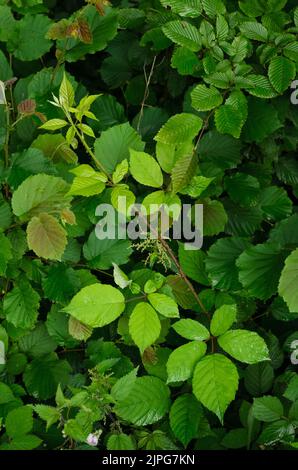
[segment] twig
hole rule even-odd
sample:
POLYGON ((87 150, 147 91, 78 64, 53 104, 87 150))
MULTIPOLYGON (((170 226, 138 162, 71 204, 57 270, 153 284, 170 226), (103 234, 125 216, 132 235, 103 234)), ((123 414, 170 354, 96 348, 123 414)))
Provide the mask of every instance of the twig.
POLYGON ((139 115, 137 127, 137 131, 139 132, 140 127, 144 112, 144 108, 146 104, 146 101, 149 95, 149 88, 152 78, 154 71, 157 56, 154 56, 149 75, 147 78, 146 67, 146 66, 143 67, 144 71, 146 85, 144 94, 143 99, 141 105, 141 109, 139 115))

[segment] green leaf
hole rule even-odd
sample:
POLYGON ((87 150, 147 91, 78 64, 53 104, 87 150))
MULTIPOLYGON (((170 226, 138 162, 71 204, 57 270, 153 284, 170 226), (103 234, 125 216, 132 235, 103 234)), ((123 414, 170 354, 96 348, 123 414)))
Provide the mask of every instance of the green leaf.
POLYGON ((46 429, 47 429, 57 422, 60 418, 60 414, 58 410, 52 406, 37 404, 38 405, 34 405, 34 411, 37 413, 39 417, 45 421, 46 421, 46 429))
POLYGON ((29 177, 20 185, 14 193, 12 199, 12 207, 14 214, 27 220, 32 216, 48 210, 60 212, 64 208, 68 208, 70 202, 70 198, 65 197, 68 190, 68 184, 61 178, 43 174, 38 174, 29 177))
POLYGON ((218 14, 223 14, 227 11, 226 10, 224 3, 222 0, 202 0, 202 3, 204 10, 208 16, 213 17, 217 15, 218 14))
POLYGON ((239 449, 247 446, 248 438, 248 430, 245 428, 235 428, 228 432, 225 436, 221 442, 221 444, 230 449, 239 449))
POLYGON ((69 305, 62 310, 70 314, 75 318, 88 326, 94 327, 102 327, 111 323, 117 318, 119 317, 124 310, 125 306, 124 298, 121 291, 109 285, 97 284, 92 284, 80 290, 72 299, 69 305))
POLYGON ((159 379, 155 377, 144 376, 137 379, 128 396, 124 399, 118 401, 114 409, 115 413, 123 419, 138 426, 145 426, 159 421, 168 412, 170 403, 169 396, 170 395, 168 387, 159 379))
POLYGON ((232 135, 233 137, 238 138, 240 137, 242 127, 244 123, 241 111, 233 106, 228 104, 224 104, 226 105, 221 106, 216 110, 215 114, 215 118, 216 128, 220 133, 232 135))
POLYGON ((207 348, 206 344, 202 342, 197 341, 193 341, 177 348, 172 351, 169 357, 166 365, 167 369, 168 383, 174 382, 178 382, 187 380, 193 375, 193 371, 195 366, 200 359, 205 355, 207 348))
POLYGON ((271 84, 267 77, 260 75, 256 75, 252 74, 248 76, 249 81, 250 79, 251 85, 247 89, 249 93, 253 96, 266 99, 273 98, 278 95, 277 94, 271 84))
POLYGON ((109 436, 108 440, 106 445, 108 450, 117 451, 125 450, 126 451, 131 450, 135 450, 135 446, 132 439, 129 435, 122 433, 118 434, 113 434, 109 436))
POLYGON ((228 218, 223 205, 220 201, 207 199, 203 201, 203 230, 204 236, 211 236, 219 234, 220 232, 224 231, 228 218))
POLYGON ((245 249, 248 248, 249 244, 247 240, 237 237, 233 237, 229 238, 223 238, 218 240, 211 246, 206 259, 206 269, 214 287, 219 289, 236 291, 240 289, 241 285, 238 279, 238 270, 236 264, 236 260, 245 249))
POLYGON ((38 323, 34 329, 23 335, 20 339, 18 345, 20 351, 31 357, 39 357, 53 352, 57 348, 57 343, 54 338, 49 335, 48 331, 44 323, 38 323))
POLYGON ((18 285, 13 288, 10 292, 8 292, 4 298, 3 304, 3 308, 7 321, 11 323, 16 327, 25 329, 28 328, 32 328, 37 318, 40 298, 38 294, 31 286, 27 279, 23 278, 18 281, 18 285))
POLYGON ((113 263, 120 265, 127 263, 132 252, 131 244, 129 240, 113 239, 106 238, 102 240, 97 238, 95 231, 92 231, 88 239, 83 246, 83 254, 88 263, 91 268, 94 268, 106 270, 113 266, 113 263))
POLYGON ((203 122, 201 118, 193 114, 186 113, 182 113, 173 116, 169 119, 159 131, 153 140, 166 144, 175 145, 182 144, 189 141, 194 139, 198 134, 202 126, 203 122))
POLYGON ((38 256, 47 259, 56 260, 60 260, 66 247, 67 241, 67 235, 65 230, 59 223, 55 217, 46 213, 40 213, 39 215, 32 218, 27 227, 27 237, 28 247, 34 251, 38 256))
POLYGON ((255 364, 249 365, 245 371, 244 380, 245 387, 250 394, 254 397, 259 396, 267 392, 271 389, 273 383, 274 377, 274 372, 273 368, 268 361, 255 364))
POLYGON ((54 131, 61 129, 68 125, 68 122, 62 119, 55 118, 48 121, 39 127, 41 129, 47 130, 54 131))
POLYGON ((17 33, 18 32, 17 39, 13 48, 14 52, 13 53, 16 58, 22 61, 30 61, 41 58, 52 46, 52 41, 44 37, 51 23, 50 19, 44 15, 25 15, 18 23, 17 33))
POLYGON ((14 450, 27 451, 35 449, 41 445, 42 441, 39 437, 35 436, 36 435, 26 434, 28 435, 23 435, 15 438, 8 444, 2 444, 0 448, 2 450, 14 450))
POLYGON ((200 51, 201 47, 201 38, 198 29, 189 23, 184 21, 180 21, 171 21, 165 24, 162 28, 162 30, 166 37, 173 41, 174 43, 187 48, 194 52, 200 51))
POLYGON ((167 295, 159 293, 150 293, 152 294, 148 294, 148 299, 151 304, 158 313, 165 317, 170 318, 175 318, 179 317, 179 312, 177 304, 173 299, 167 295))
POLYGON ((149 304, 144 302, 140 302, 134 309, 130 317, 129 322, 129 332, 133 340, 140 350, 142 354, 147 347, 151 346, 158 338, 160 334, 161 330, 161 326, 160 321, 157 314, 153 308, 149 304))
POLYGON ((280 122, 277 110, 268 102, 263 102, 254 98, 250 98, 248 101, 248 118, 243 128, 243 137, 245 141, 250 142, 261 142, 267 137, 273 133, 282 126, 281 122, 280 122))
POLYGON ((210 283, 207 275, 205 269, 205 262, 206 256, 204 252, 200 250, 193 251, 191 250, 186 250, 184 244, 179 244, 179 261, 182 268, 184 272, 188 277, 197 282, 204 285, 208 286, 210 283))
POLYGON ((34 359, 26 368, 25 372, 23 375, 24 382, 29 394, 40 400, 46 400, 55 396, 58 384, 64 385, 68 382, 71 369, 67 361, 65 360, 58 360, 55 354, 53 353, 43 357, 34 359))
POLYGON ((253 416, 260 421, 269 422, 275 421, 283 417, 283 405, 277 397, 269 396, 264 396, 260 398, 255 398, 253 403, 252 410, 253 416))
POLYGON ((228 305, 223 305, 219 308, 215 310, 211 320, 210 329, 211 333, 215 336, 219 336, 223 334, 230 329, 234 322, 236 321, 237 307, 235 304, 230 304, 228 305))
POLYGON ((186 447, 192 439, 196 438, 199 428, 200 424, 203 418, 203 414, 201 406, 193 396, 189 394, 183 394, 176 399, 172 404, 169 416, 170 418, 170 425, 173 432, 176 438, 186 447))
POLYGON ((129 150, 132 149, 140 152, 144 150, 145 145, 135 130, 131 127, 129 123, 117 125, 102 132, 101 136, 96 140, 94 145, 96 158, 103 166, 107 172, 112 173, 116 168, 117 164, 121 163, 125 159, 129 160, 129 150))
POLYGON ((204 85, 197 85, 191 93, 191 97, 192 107, 198 111, 208 111, 213 109, 221 105, 223 101, 223 98, 220 92, 215 88, 211 86, 209 88, 204 85))
POLYGON ((218 338, 218 342, 220 346, 223 350, 229 354, 234 358, 242 362, 249 364, 253 364, 259 362, 264 361, 269 359, 269 352, 266 344, 264 340, 256 333, 251 331, 243 330, 230 330, 218 338))
POLYGON ((171 181, 172 179, 172 193, 176 193, 184 189, 189 184, 196 172, 197 168, 197 157, 192 153, 183 156, 177 160, 172 170, 171 181))
POLYGON ((23 406, 13 410, 9 412, 6 418, 5 424, 6 432, 10 438, 15 439, 13 438, 18 438, 26 434, 30 433, 33 427, 33 410, 28 406, 23 406))
POLYGON ((296 70, 295 63, 287 58, 280 56, 275 56, 270 62, 268 72, 270 81, 276 91, 280 94, 284 92, 289 88, 291 83, 294 79, 296 75, 296 70))
POLYGON ((190 319, 181 319, 172 325, 173 329, 181 336, 185 338, 190 340, 203 341, 209 339, 210 335, 209 332, 205 326, 194 320, 190 319))
POLYGON ((200 360, 195 369, 193 380, 193 392, 197 399, 208 409, 217 415, 222 424, 223 422, 224 414, 229 404, 235 399, 235 395, 238 387, 238 373, 236 367, 229 359, 218 353, 209 355, 200 360))
POLYGON ((143 152, 139 152, 132 149, 130 151, 130 171, 134 179, 138 182, 146 186, 157 188, 161 187, 163 183, 163 177, 161 169, 159 165, 155 159, 151 156, 143 152))
POLYGON ((201 1, 202 0, 160 0, 161 4, 165 7, 170 6, 173 12, 179 14, 180 16, 187 17, 195 18, 199 16, 202 10, 201 1))
POLYGON ((79 195, 87 197, 99 194, 105 189, 105 183, 107 179, 105 175, 99 172, 97 172, 90 166, 85 164, 81 165, 70 172, 75 174, 76 176, 73 181, 70 189, 67 194, 71 196, 75 195, 79 195))
POLYGON ((298 313, 298 293, 296 287, 296 283, 298 279, 298 247, 286 258, 284 267, 281 274, 279 281, 278 289, 279 293, 283 298, 287 304, 290 312, 298 313))
POLYGON ((177 47, 174 52, 171 59, 171 66, 176 69, 180 75, 193 75, 199 67, 200 63, 196 53, 184 47, 177 47))
POLYGON ((244 251, 237 260, 236 264, 239 269, 239 278, 244 288, 248 290, 249 294, 263 300, 266 300, 276 293, 281 272, 286 255, 283 251, 281 251, 278 245, 270 243, 261 244, 251 247, 244 251), (265 278, 267 282, 263 282, 265 278))
POLYGON ((272 219, 276 221, 282 220, 291 215, 292 211, 292 202, 288 196, 286 190, 282 188, 275 186, 271 186, 263 189, 260 195, 260 202, 261 208, 266 215, 266 217, 270 220, 272 219))
POLYGON ((59 98, 60 104, 68 110, 69 107, 73 106, 74 102, 74 90, 72 85, 68 79, 65 72, 64 72, 62 81, 59 90, 59 98))
POLYGON ((70 335, 74 338, 80 341, 87 341, 92 334, 92 328, 86 325, 74 318, 74 317, 70 316, 68 326, 68 330, 70 335))
POLYGON ((234 202, 241 205, 245 206, 256 205, 260 191, 260 184, 258 180, 253 176, 240 172, 225 178, 225 187, 229 195, 234 202))
POLYGON ((130 372, 119 379, 117 381, 113 386, 111 390, 112 395, 115 400, 120 401, 124 399, 128 396, 136 381, 138 368, 135 368, 130 372))
POLYGON ((268 37, 268 31, 265 26, 255 21, 245 21, 240 25, 240 29, 243 34, 249 39, 250 39, 262 42, 266 42, 268 37))
POLYGON ((11 241, 10 243, 9 239, 2 233, 0 233, 0 242, 1 246, 0 259, 0 275, 4 277, 6 270, 8 262, 13 258, 11 241))

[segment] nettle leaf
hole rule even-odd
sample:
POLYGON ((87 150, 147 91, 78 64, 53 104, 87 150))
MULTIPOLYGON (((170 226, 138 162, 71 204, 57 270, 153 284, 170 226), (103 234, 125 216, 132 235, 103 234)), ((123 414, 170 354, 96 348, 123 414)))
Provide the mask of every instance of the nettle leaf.
POLYGON ((3 308, 7 321, 11 323, 16 327, 23 328, 23 329, 32 328, 37 319, 40 297, 36 291, 31 286, 27 279, 24 278, 19 280, 17 285, 9 292, 5 295, 3 303, 3 308))
POLYGON ((245 330, 231 330, 218 337, 218 342, 221 348, 235 359, 248 364, 252 364, 264 361, 269 359, 269 352, 265 342, 257 333, 245 330))
POLYGON ((109 173, 112 173, 116 168, 117 164, 121 163, 125 159, 129 160, 129 150, 132 149, 139 152, 143 151, 145 146, 137 132, 131 127, 129 123, 116 125, 102 132, 101 136, 95 140, 94 149, 95 147, 95 155, 98 160, 109 173))
POLYGON ((68 208, 70 203, 71 198, 67 198, 66 194, 69 188, 68 184, 61 178, 44 174, 39 174, 28 177, 17 189, 14 193, 12 199, 12 208, 15 215, 27 221, 32 216, 48 210, 60 212, 64 208, 68 208))
POLYGON ((174 14, 175 12, 181 16, 195 18, 199 16, 202 10, 201 1, 202 0, 161 0, 161 4, 165 7, 170 6, 174 14))
POLYGON ((276 91, 281 94, 289 88, 291 83, 294 79, 296 75, 296 68, 295 63, 287 58, 280 56, 275 56, 270 62, 268 72, 270 81, 276 91))
POLYGON ((66 247, 67 241, 67 234, 64 228, 59 223, 55 217, 46 213, 41 212, 38 216, 34 216, 30 221, 27 227, 27 237, 28 247, 34 251, 38 256, 47 259, 56 260, 60 260, 66 247))
POLYGON ((207 348, 206 344, 202 342, 196 341, 192 341, 173 350, 170 355, 167 362, 167 383, 184 381, 189 379, 193 374, 194 368, 198 361, 205 355, 207 348))
POLYGON ((69 314, 86 325, 92 327, 102 327, 109 324, 119 317, 124 310, 125 306, 125 302, 124 297, 121 291, 109 285, 97 284, 92 284, 80 290, 72 299, 69 305, 62 310, 69 314))
POLYGON ((260 421, 269 422, 275 421, 282 418, 284 413, 283 406, 279 399, 277 397, 269 396, 264 396, 260 398, 255 398, 253 403, 252 410, 253 416, 260 421))
POLYGON ((37 413, 39 417, 45 421, 46 421, 46 429, 47 429, 57 422, 60 418, 60 415, 59 410, 51 406, 39 404, 34 406, 34 411, 37 413))
POLYGON ((209 339, 210 336, 209 332, 205 326, 194 320, 190 319, 182 319, 172 325, 173 329, 181 336, 187 339, 192 340, 203 341, 209 339))
POLYGON ((148 294, 148 299, 151 304, 158 313, 165 317, 170 318, 175 318, 179 317, 179 312, 177 304, 174 299, 170 297, 167 295, 159 293, 150 293, 152 294, 148 294))
POLYGON ((191 93, 191 99, 192 107, 198 111, 209 111, 221 105, 223 101, 223 98, 220 92, 214 87, 208 87, 204 85, 197 85, 191 93))
POLYGON ((211 247, 207 255, 206 262, 206 269, 211 280, 213 286, 219 289, 235 291, 241 289, 241 285, 238 279, 238 269, 236 265, 236 261, 242 252, 249 246, 249 242, 243 238, 235 237, 223 238, 214 243, 211 247))
POLYGON ((290 312, 298 313, 298 295, 296 287, 296 282, 298 278, 298 249, 296 249, 286 258, 284 267, 280 277, 278 289, 279 293, 283 298, 287 304, 290 312))
POLYGON ((202 126, 203 122, 201 118, 193 114, 183 113, 172 116, 164 125, 159 131, 153 140, 166 144, 175 145, 182 144, 189 141, 194 139, 198 134, 202 126))
POLYGON ((237 369, 235 366, 229 359, 222 355, 216 353, 205 357, 200 360, 195 369, 192 383, 193 387, 193 392, 197 399, 208 409, 217 415, 220 421, 223 423, 224 414, 229 404, 235 399, 235 395, 238 388, 238 374, 237 369))
POLYGON ((176 44, 183 46, 189 49, 194 52, 200 51, 202 45, 201 41, 201 37, 198 29, 191 24, 185 21, 180 21, 171 21, 165 24, 162 28, 162 30, 166 37, 167 37, 176 44))
POLYGON ((151 346, 158 338, 160 334, 161 330, 161 325, 160 321, 156 312, 148 303, 144 302, 140 302, 134 309, 130 317, 129 322, 129 332, 133 340, 140 350, 142 354, 147 347, 151 346))
POLYGON ((211 333, 215 336, 219 336, 223 334, 230 329, 233 324, 236 320, 237 311, 237 307, 234 303, 229 305, 223 305, 217 309, 215 311, 213 315, 211 320, 210 329, 211 333))
POLYGON ((199 428, 200 424, 203 418, 203 412, 201 406, 192 394, 183 394, 177 398, 174 402, 171 407, 169 416, 170 418, 170 425, 173 432, 177 439, 186 447, 192 439, 196 438, 199 428))
POLYGON ((151 156, 146 153, 142 152, 138 152, 132 149, 130 151, 130 171, 134 179, 138 182, 146 186, 157 188, 161 187, 163 183, 163 177, 161 169, 157 161, 151 156))
POLYGON ((170 404, 169 395, 170 395, 169 390, 165 383, 158 378, 154 377, 145 376, 143 377, 137 378, 134 385, 125 399, 118 400, 114 409, 115 413, 123 419, 138 426, 145 426, 157 422, 168 412, 170 404))
POLYGON ((285 252, 281 251, 278 245, 270 243, 261 244, 248 248, 237 260, 236 264, 239 269, 239 279, 243 286, 251 295, 263 300, 269 299, 273 295, 276 293, 280 276, 286 256, 285 252), (265 278, 267 282, 263 282, 265 278))

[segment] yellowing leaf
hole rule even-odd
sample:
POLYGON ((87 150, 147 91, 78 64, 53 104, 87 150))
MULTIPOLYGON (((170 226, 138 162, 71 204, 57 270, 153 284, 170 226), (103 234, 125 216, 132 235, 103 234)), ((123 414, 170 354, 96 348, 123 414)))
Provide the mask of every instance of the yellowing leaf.
POLYGON ((44 213, 40 213, 39 215, 32 218, 27 227, 27 239, 29 248, 33 250, 38 256, 47 259, 60 260, 66 247, 67 239, 65 230, 63 228, 59 223, 56 218, 51 215, 44 213))

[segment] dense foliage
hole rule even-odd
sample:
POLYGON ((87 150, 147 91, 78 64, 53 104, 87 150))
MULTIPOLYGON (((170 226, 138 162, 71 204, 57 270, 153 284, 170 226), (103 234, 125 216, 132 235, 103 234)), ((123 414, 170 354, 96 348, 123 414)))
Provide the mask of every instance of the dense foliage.
POLYGON ((295 0, 96 0, 59 2, 54 0, 0 0, 0 173, 2 193, 0 203, 0 273, 1 295, 0 328, 0 449, 169 449, 297 448, 295 434, 298 423, 298 376, 295 368, 298 361, 298 159, 298 99, 295 80, 298 62, 298 8, 295 0), (127 239, 100 240, 95 236, 96 208, 100 203, 110 203, 120 212, 117 196, 125 196, 132 203, 204 204, 204 240, 202 249, 190 252, 181 241, 148 238, 133 242, 127 239))

